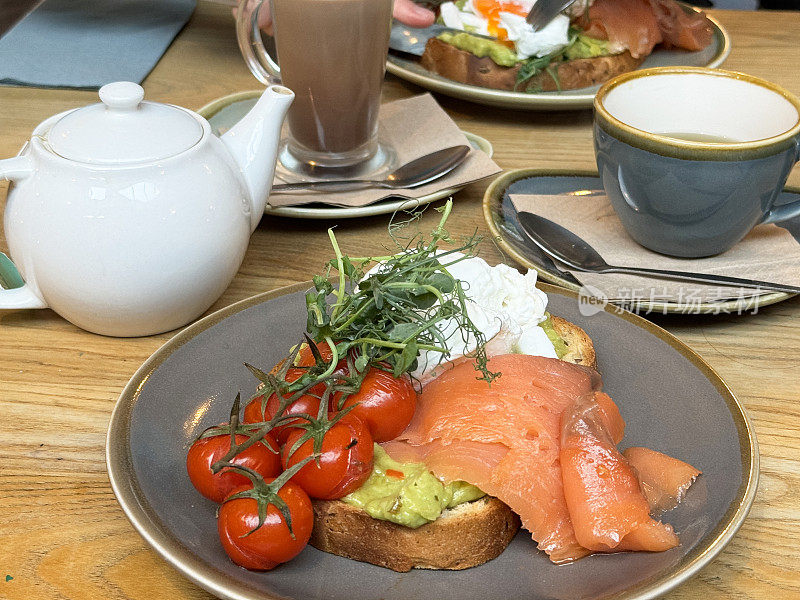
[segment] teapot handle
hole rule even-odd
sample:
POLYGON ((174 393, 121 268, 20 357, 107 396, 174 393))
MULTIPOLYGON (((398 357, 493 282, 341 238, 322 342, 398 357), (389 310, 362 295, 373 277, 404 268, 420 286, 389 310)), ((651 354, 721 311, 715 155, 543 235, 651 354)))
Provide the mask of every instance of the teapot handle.
POLYGON ((262 42, 260 29, 258 23, 258 12, 265 0, 241 0, 238 7, 236 27, 237 38, 240 49, 247 65, 255 77, 263 84, 268 85, 281 83, 280 67, 267 52, 262 42))
MULTIPOLYGON (((48 306, 40 296, 35 293, 30 285, 25 283, 15 265, 4 253, 0 252, 0 309, 44 308, 48 306)), ((23 179, 31 174, 33 170, 29 159, 23 155, 8 159, 0 160, 0 178, 10 181, 17 181, 23 179)))

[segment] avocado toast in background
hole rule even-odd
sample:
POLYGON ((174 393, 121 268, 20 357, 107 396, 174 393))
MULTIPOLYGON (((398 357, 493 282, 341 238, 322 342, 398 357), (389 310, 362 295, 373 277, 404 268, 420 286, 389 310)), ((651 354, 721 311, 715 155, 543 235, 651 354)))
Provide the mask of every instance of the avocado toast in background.
POLYGON ((534 3, 529 0, 508 1, 496 0, 458 0, 441 4, 439 21, 452 30, 429 40, 420 63, 423 67, 444 77, 461 83, 501 90, 532 92, 576 89, 602 83, 615 76, 637 68, 657 45, 695 51, 705 47, 711 42, 712 26, 703 13, 681 6, 673 0, 612 0, 578 1, 537 33, 523 19, 534 3))

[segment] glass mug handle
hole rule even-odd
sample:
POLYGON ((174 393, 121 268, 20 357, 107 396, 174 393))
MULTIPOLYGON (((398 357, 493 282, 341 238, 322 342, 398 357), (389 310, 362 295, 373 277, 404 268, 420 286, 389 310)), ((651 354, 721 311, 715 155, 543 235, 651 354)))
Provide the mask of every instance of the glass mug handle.
POLYGON ((242 0, 239 4, 237 15, 236 30, 239 47, 249 69, 258 80, 266 85, 281 83, 279 66, 266 51, 261 38, 261 33, 258 23, 258 13, 265 0, 242 0))

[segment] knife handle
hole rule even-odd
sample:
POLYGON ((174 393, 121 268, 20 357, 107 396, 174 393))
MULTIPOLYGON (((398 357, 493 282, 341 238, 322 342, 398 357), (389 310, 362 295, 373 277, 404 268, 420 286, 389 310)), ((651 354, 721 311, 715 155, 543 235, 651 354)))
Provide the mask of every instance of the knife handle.
POLYGON ((627 267, 617 267, 613 266, 598 272, 608 273, 610 272, 635 274, 658 278, 682 280, 721 285, 760 289, 796 294, 800 294, 800 287, 750 279, 719 275, 643 268, 627 267))

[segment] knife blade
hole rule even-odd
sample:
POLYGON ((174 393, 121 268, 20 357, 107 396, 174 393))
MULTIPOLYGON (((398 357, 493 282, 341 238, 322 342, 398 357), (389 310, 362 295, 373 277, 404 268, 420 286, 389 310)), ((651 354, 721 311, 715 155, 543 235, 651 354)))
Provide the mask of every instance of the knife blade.
POLYGON ((491 40, 498 41, 495 37, 464 31, 452 28, 439 24, 435 24, 426 28, 418 28, 410 27, 394 19, 390 33, 389 48, 393 50, 417 56, 422 56, 426 45, 429 40, 445 32, 462 33, 468 33, 473 36, 491 40))

